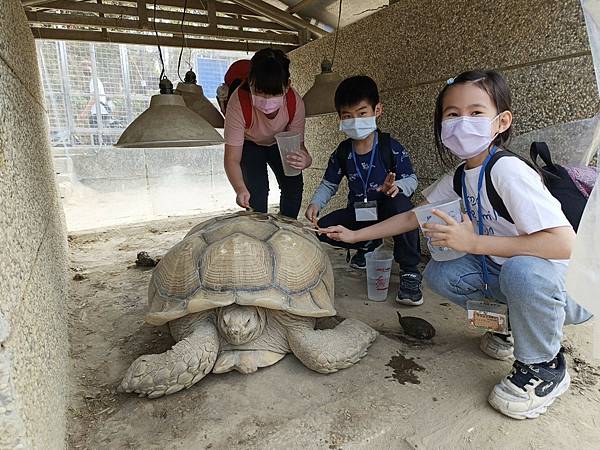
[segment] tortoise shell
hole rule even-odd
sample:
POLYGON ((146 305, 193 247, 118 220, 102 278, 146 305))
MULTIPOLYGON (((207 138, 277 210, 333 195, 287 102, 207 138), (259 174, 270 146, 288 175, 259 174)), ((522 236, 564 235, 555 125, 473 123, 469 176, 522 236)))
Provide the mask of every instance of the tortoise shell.
POLYGON ((149 310, 145 319, 149 324, 160 325, 188 314, 233 304, 258 306, 308 317, 322 317, 335 315, 334 302, 334 279, 331 264, 318 239, 299 222, 285 217, 259 213, 242 212, 206 221, 192 228, 185 238, 169 250, 154 269, 149 287, 148 298, 149 310))

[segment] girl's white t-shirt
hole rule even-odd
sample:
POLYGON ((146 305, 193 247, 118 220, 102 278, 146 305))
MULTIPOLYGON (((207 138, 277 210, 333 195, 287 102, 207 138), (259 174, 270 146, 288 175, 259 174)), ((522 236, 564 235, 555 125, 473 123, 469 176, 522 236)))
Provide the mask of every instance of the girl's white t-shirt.
MULTIPOLYGON (((571 226, 561 209, 560 203, 548 190, 539 175, 523 161, 516 157, 504 157, 497 160, 490 173, 493 184, 515 223, 513 224, 501 217, 493 208, 487 195, 485 179, 481 190, 482 217, 484 228, 484 234, 492 236, 518 236, 531 234, 546 229, 571 226)), ((423 194, 429 203, 459 198, 453 187, 454 170, 445 175, 432 185, 424 190, 423 194)), ((473 223, 476 234, 479 229, 478 220, 477 189, 481 166, 473 169, 465 169, 465 181, 468 199, 474 218, 473 223)), ((490 255, 493 261, 502 264, 508 259, 490 255)), ((567 264, 568 260, 554 261, 567 264)))

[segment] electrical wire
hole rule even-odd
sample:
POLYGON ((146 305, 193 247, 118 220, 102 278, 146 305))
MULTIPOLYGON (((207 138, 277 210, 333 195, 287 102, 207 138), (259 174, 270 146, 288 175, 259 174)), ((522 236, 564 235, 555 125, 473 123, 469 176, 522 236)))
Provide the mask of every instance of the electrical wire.
POLYGON ((337 25, 334 42, 334 47, 333 54, 331 62, 333 67, 333 65, 335 59, 337 47, 338 36, 340 29, 340 23, 342 11, 342 0, 339 0, 339 5, 338 20, 337 25))
POLYGON ((153 26, 155 33, 158 48, 160 61, 161 63, 161 69, 160 80, 162 80, 165 76, 165 68, 164 61, 160 44, 158 32, 156 26, 156 16, 157 4, 157 0, 154 0, 154 13, 153 26))
POLYGON ((184 31, 184 22, 187 8, 187 4, 188 0, 185 0, 184 5, 181 24, 180 31, 181 29, 182 41, 182 45, 180 51, 178 60, 177 73, 180 81, 183 82, 185 81, 181 78, 180 71, 181 62, 184 48, 186 45, 186 39, 184 31))

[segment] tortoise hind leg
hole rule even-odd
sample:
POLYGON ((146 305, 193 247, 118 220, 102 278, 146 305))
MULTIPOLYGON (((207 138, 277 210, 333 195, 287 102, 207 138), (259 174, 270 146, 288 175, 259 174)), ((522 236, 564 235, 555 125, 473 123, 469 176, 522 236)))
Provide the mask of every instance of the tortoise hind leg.
POLYGON ((313 370, 322 373, 331 373, 348 367, 356 363, 367 353, 367 349, 376 338, 378 333, 369 326, 360 321, 352 319, 347 319, 334 328, 325 330, 315 330, 310 327, 291 327, 288 333, 289 344, 293 353, 304 365, 313 370))
POLYGON ((135 392, 142 396, 154 398, 175 393, 196 383, 212 370, 219 350, 219 339, 212 315, 204 313, 190 315, 170 322, 171 333, 177 342, 171 349, 161 354, 144 355, 135 360, 128 369, 119 387, 120 392, 135 392))

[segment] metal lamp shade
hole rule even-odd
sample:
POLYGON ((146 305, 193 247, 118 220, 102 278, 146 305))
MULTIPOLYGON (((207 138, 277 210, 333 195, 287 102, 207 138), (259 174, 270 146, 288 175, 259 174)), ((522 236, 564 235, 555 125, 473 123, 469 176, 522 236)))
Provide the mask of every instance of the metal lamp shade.
POLYGON ((222 137, 206 120, 186 106, 183 97, 177 94, 160 94, 152 96, 149 108, 133 121, 124 131, 117 142, 116 147, 133 148, 189 147, 216 145, 223 143, 222 137))
POLYGON ((224 128, 224 118, 214 105, 213 105, 203 93, 202 87, 193 83, 185 83, 179 82, 175 91, 183 97, 186 106, 201 116, 215 128, 224 128))
POLYGON ((339 75, 330 71, 324 71, 316 76, 314 84, 306 93, 303 98, 306 113, 306 117, 317 116, 336 112, 334 101, 335 92, 342 79, 339 75))

